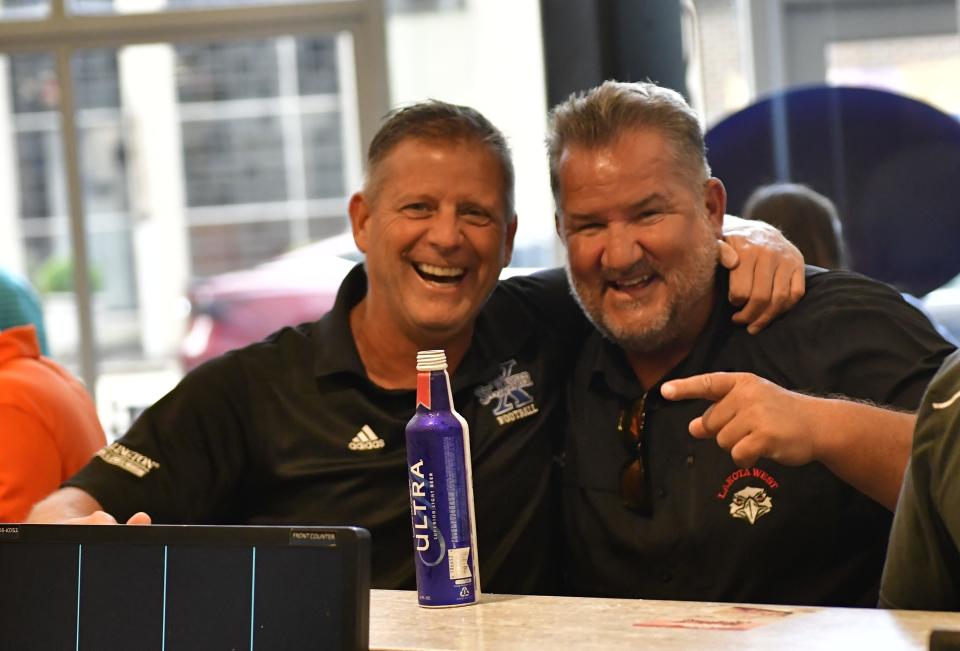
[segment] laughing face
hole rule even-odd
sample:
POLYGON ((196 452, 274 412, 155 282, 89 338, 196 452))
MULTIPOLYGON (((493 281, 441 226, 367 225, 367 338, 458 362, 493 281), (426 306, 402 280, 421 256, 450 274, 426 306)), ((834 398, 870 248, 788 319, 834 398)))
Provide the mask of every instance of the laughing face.
POLYGON ((505 213, 505 181, 497 158, 487 145, 474 141, 439 141, 411 138, 401 141, 379 162, 368 191, 351 199, 351 215, 356 243, 365 254, 369 285, 366 299, 368 315, 399 330, 413 342, 441 342, 471 329, 473 321, 496 284, 501 269, 509 262, 517 222, 505 213))
POLYGON ((558 229, 568 249, 568 274, 580 304, 597 327, 629 352, 648 354, 672 346, 685 346, 695 339, 711 310, 717 245, 726 197, 718 180, 694 181, 694 173, 678 161, 672 144, 657 130, 635 130, 622 133, 613 143, 595 148, 569 146, 559 161, 558 229))

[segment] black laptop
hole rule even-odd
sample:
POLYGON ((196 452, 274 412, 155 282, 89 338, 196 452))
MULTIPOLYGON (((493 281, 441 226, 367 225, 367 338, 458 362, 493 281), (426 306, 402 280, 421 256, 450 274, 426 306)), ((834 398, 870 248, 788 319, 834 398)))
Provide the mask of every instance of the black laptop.
POLYGON ((362 649, 368 647, 370 570, 370 535, 365 529, 346 527, 4 525, 0 523, 0 649, 164 650, 197 650, 362 649))

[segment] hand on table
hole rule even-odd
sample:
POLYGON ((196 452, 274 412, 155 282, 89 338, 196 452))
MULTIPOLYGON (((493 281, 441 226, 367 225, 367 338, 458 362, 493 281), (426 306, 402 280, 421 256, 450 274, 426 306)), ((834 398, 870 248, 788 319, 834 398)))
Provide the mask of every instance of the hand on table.
POLYGON ((690 422, 689 432, 698 439, 715 438, 718 445, 729 452, 737 465, 744 468, 752 467, 761 456, 785 465, 802 465, 817 459, 815 438, 816 428, 813 421, 818 406, 816 398, 786 390, 771 382, 750 373, 729 373, 717 372, 666 382, 662 387, 662 395, 669 400, 705 399, 714 402, 704 414, 690 422))
MULTIPOLYGON (((63 521, 62 524, 81 525, 114 525, 118 524, 117 520, 111 515, 103 511, 95 511, 89 515, 80 517, 72 518, 63 521)), ((149 515, 143 512, 137 512, 128 519, 126 524, 131 525, 150 525, 152 521, 149 515)))

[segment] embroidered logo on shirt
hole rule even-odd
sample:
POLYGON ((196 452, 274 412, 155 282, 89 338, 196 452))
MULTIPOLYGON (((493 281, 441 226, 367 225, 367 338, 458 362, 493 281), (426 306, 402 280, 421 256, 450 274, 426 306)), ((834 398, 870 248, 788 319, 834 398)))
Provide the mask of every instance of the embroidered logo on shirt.
POLYGON ((774 506, 772 500, 764 488, 749 486, 735 493, 729 506, 731 517, 747 520, 752 526, 756 520, 770 512, 774 506))
POLYGON ((481 405, 487 405, 496 400, 492 412, 499 424, 504 425, 533 415, 539 412, 532 396, 525 390, 535 385, 528 371, 513 373, 513 369, 516 364, 515 360, 511 359, 500 364, 500 375, 489 384, 482 385, 475 389, 475 395, 479 398, 481 405))
POLYGON ((747 485, 733 493, 729 506, 730 515, 734 518, 744 520, 752 525, 759 519, 771 511, 773 507, 773 501, 769 491, 779 489, 779 484, 774 477, 767 472, 757 467, 747 469, 738 469, 727 476, 720 490, 716 495, 716 499, 725 500, 734 486, 742 480, 759 480, 766 486, 747 485))
POLYGON ((139 478, 143 477, 152 470, 160 467, 159 463, 140 453, 126 447, 117 441, 97 451, 96 455, 105 462, 127 471, 139 478))
POLYGON ((348 445, 349 450, 360 451, 379 449, 385 447, 385 441, 376 434, 369 425, 364 425, 358 433, 353 438, 348 445))

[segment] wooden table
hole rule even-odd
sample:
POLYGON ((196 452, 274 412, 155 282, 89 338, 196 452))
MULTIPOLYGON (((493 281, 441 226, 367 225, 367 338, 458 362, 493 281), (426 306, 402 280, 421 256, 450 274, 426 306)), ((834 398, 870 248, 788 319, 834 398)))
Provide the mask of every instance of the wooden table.
POLYGON ((545 649, 549 651, 617 648, 683 650, 705 650, 724 649, 776 651, 799 650, 880 651, 910 649, 927 649, 929 633, 934 628, 960 629, 960 613, 781 606, 756 606, 758 610, 739 604, 495 595, 485 595, 479 605, 442 609, 418 608, 415 592, 372 590, 371 597, 370 649, 393 650, 434 649, 545 649), (744 627, 754 625, 750 630, 721 630, 706 628, 681 628, 676 626, 744 627))

